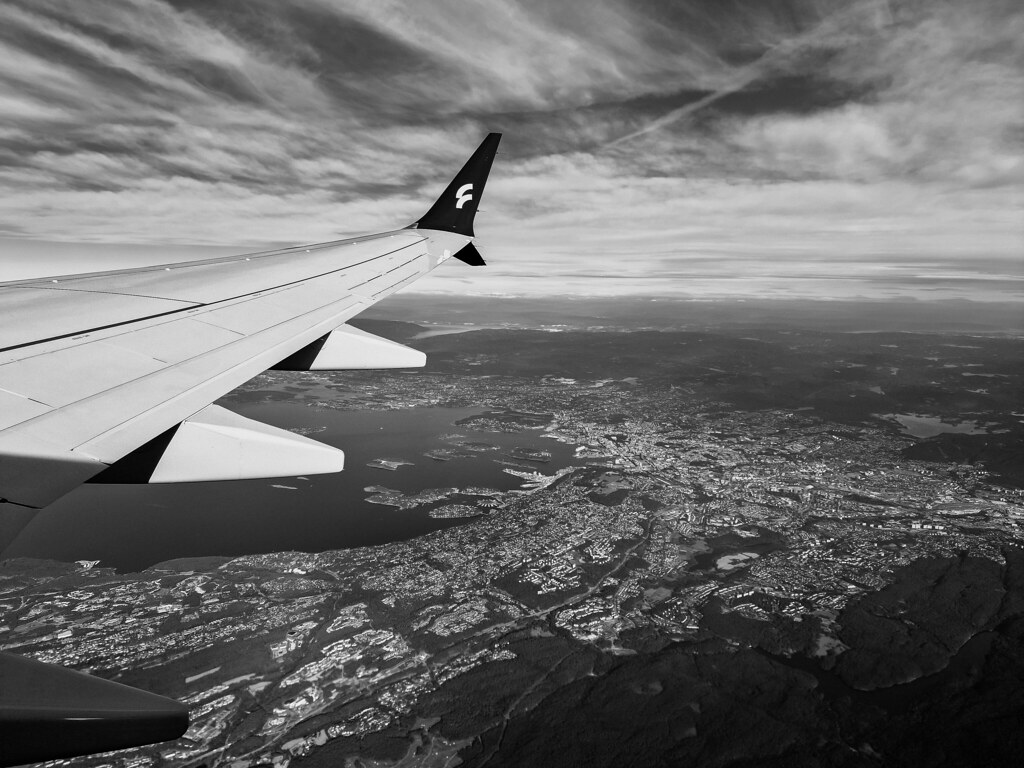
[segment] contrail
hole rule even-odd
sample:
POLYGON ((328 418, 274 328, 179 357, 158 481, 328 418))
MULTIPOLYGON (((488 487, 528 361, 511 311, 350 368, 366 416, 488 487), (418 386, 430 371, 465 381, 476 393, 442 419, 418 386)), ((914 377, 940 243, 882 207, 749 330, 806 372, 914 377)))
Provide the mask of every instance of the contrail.
POLYGON ((600 149, 610 148, 660 129, 683 118, 727 96, 740 90, 760 76, 765 65, 785 56, 833 32, 838 25, 846 22, 848 18, 865 10, 873 11, 876 26, 884 26, 892 21, 887 0, 868 0, 868 2, 859 4, 834 13, 824 19, 815 27, 802 35, 784 40, 769 48, 761 57, 738 70, 734 82, 696 101, 675 109, 656 119, 639 129, 601 145, 600 149))

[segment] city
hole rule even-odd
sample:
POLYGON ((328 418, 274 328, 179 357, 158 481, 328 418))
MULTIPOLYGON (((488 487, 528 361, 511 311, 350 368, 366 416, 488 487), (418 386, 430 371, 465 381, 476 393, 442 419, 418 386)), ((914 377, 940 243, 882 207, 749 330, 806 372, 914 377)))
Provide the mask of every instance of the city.
MULTIPOLYGON (((382 764, 423 753, 420 765, 442 765, 527 710, 542 693, 661 648, 686 646, 730 655, 754 648, 784 661, 801 659, 863 691, 909 682, 942 668, 977 631, 1020 609, 1009 597, 1024 560, 1024 495, 976 464, 907 459, 917 440, 884 423, 835 423, 807 410, 739 410, 686 389, 634 380, 455 376, 429 371, 420 375, 349 373, 327 384, 347 396, 331 401, 321 399, 321 382, 291 388, 313 408, 417 408, 473 402, 480 414, 450 425, 437 447, 441 454, 386 459, 399 474, 403 463, 439 461, 449 449, 491 458, 522 482, 517 489, 444 487, 407 494, 377 485, 364 489, 372 503, 466 521, 419 538, 363 549, 181 560, 122 575, 91 562, 6 561, 0 577, 4 648, 176 696, 192 706, 192 726, 178 743, 72 761, 81 766, 217 765, 282 765, 319 754, 371 756, 382 764), (992 569, 1001 601, 963 608, 939 630, 941 645, 903 668, 869 672, 849 663, 869 640, 850 633, 852 611, 896 582, 905 569, 963 567, 992 569), (487 432, 532 434, 573 448, 573 464, 550 470, 541 449, 501 451, 478 438, 487 432), (455 693, 477 675, 513 692, 489 708, 487 687, 459 704, 455 693), (544 661, 552 643, 563 649, 560 659, 594 656, 570 672, 544 661)), ((298 383, 283 374, 269 372, 246 386, 249 394, 298 383)))

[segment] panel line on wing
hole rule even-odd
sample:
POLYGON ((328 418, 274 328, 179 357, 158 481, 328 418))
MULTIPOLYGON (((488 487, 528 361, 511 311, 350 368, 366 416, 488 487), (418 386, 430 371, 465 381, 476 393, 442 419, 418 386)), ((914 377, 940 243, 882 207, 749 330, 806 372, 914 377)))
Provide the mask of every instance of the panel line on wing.
MULTIPOLYGON (((423 242, 419 240, 365 260, 316 275, 308 276, 294 281, 273 286, 208 303, 190 304, 181 308, 86 329, 79 329, 67 333, 1 348, 0 353, 28 347, 67 338, 140 322, 190 310, 214 306, 298 284, 365 265, 423 242)), ((106 293, 102 291, 89 291, 78 289, 80 293, 106 293)), ((112 295, 132 296, 139 297, 130 293, 121 293, 112 295)))
POLYGON ((0 353, 82 335, 140 322, 179 313, 196 308, 195 305, 139 317, 86 329, 81 329, 71 332, 46 338, 0 348, 0 353))
MULTIPOLYGON (((269 359, 279 360, 341 324, 350 316, 349 311, 355 314, 363 303, 357 301, 335 309, 301 333, 292 335, 285 340, 273 340, 275 333, 280 337, 280 330, 292 324, 286 321, 236 343, 242 345, 265 340, 259 337, 271 336, 270 347, 263 347, 263 352, 271 354, 267 361, 254 365, 255 356, 246 352, 217 373, 215 377, 208 377, 172 396, 153 403, 150 409, 193 400, 204 385, 208 387, 215 378, 221 380, 228 379, 230 384, 218 388, 217 398, 272 365, 269 359)), ((107 461, 118 458, 126 452, 117 448, 124 442, 120 434, 136 420, 137 416, 133 415, 105 428, 102 432, 74 444, 72 449, 107 461)), ((175 369, 179 372, 206 367, 205 361, 210 359, 210 353, 205 353, 153 375, 154 380, 172 373, 175 369)), ((296 320, 332 310, 329 304, 298 316, 296 320)), ((84 402, 103 396, 101 392, 77 403, 73 407, 84 407, 84 402)), ((162 427, 170 427, 188 413, 169 420, 162 427)), ((202 398, 208 404, 205 394, 202 398)))
MULTIPOLYGON (((424 254, 419 254, 409 260, 398 265, 392 269, 378 274, 368 279, 350 286, 349 290, 355 291, 357 289, 369 285, 375 281, 383 279, 386 275, 408 266, 421 258, 424 254)), ((420 274, 418 271, 416 274, 420 274)))
POLYGON ((155 296, 144 294, 117 291, 92 289, 55 285, 32 285, 31 288, 42 290, 83 293, 118 296, 127 296, 186 304, 190 307, 202 306, 201 302, 196 302, 185 299, 181 299, 165 296, 155 296))
POLYGON ((415 274, 403 278, 371 295, 375 299, 382 294, 395 289, 403 284, 412 280, 419 275, 415 274))
MULTIPOLYGON (((115 385, 93 391, 75 401, 60 403, 39 401, 51 408, 61 408, 76 403, 80 403, 111 392, 121 387, 171 371, 238 342, 234 341, 220 346, 204 350, 194 355, 171 364, 143 372, 139 375, 119 380, 115 385)), ((302 318, 338 304, 343 304, 337 311, 343 311, 357 302, 350 297, 340 297, 335 300, 267 326, 252 334, 240 335, 239 341, 246 339, 253 339, 302 318)), ((116 342, 109 338, 95 341, 72 349, 78 353, 92 351, 91 345, 106 346, 116 346, 116 342)), ((154 362, 162 362, 155 356, 130 350, 124 347, 117 348, 125 354, 130 354, 137 358, 154 362)), ((207 326, 228 330, 212 323, 206 323, 207 326)), ((41 355, 31 359, 45 359, 47 355, 41 355)), ((17 389, 9 389, 14 394, 20 394, 17 389)), ((192 318, 201 323, 200 318, 192 318)), ((4 367, 0 367, 1 375, 4 367)), ((61 354, 57 352, 49 354, 61 354)))

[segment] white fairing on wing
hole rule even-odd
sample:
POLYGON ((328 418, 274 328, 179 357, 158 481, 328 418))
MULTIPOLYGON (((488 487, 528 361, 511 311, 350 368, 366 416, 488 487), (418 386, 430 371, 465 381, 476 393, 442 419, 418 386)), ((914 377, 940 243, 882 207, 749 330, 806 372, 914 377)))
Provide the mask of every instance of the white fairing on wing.
POLYGON ((149 483, 167 483, 251 479, 340 472, 344 465, 344 455, 341 450, 287 431, 248 419, 216 405, 210 405, 180 424, 163 453, 150 478, 149 483))
POLYGON ((426 365, 426 355, 422 352, 344 324, 329 335, 308 370, 335 370, 378 369, 421 367, 426 365))

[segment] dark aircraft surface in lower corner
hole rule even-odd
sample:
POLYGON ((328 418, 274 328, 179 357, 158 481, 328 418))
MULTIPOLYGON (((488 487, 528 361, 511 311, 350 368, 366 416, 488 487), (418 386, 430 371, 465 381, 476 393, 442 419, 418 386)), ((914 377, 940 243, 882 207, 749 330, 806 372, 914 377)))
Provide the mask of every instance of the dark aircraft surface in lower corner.
POLYGON ((0 653, 0 765, 8 766, 118 749, 174 739, 185 733, 189 723, 188 707, 172 699, 53 665, 6 653, 0 653))
MULTIPOLYGON (((419 367, 425 364, 424 354, 346 325, 346 321, 454 257, 474 266, 485 264, 473 243, 473 223, 500 137, 496 132, 486 138, 424 217, 406 228, 342 240, 245 255, 135 269, 0 283, 0 456, 0 517, 24 518, 26 510, 42 508, 85 482, 126 483, 196 482, 340 472, 345 458, 340 450, 299 435, 247 419, 210 403, 266 369, 325 370, 419 367)), ((187 708, 172 699, 9 654, 0 654, 0 765, 12 765, 129 747, 177 738, 188 728, 187 708)))

